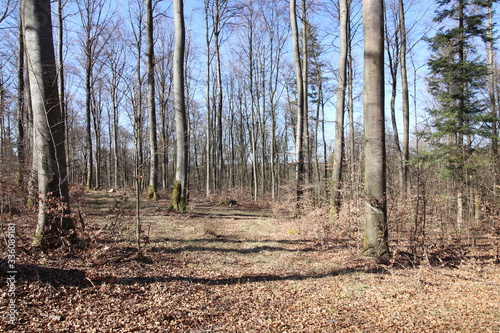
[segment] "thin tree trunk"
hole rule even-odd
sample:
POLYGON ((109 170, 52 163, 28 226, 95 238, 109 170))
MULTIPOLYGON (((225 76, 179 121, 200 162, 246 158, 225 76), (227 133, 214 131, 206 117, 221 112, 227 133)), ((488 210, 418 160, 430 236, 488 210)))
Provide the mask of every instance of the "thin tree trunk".
POLYGON ((307 0, 302 0, 302 68, 301 66, 302 74, 302 86, 303 84, 302 92, 303 96, 302 107, 302 116, 301 114, 303 125, 303 151, 305 180, 309 185, 311 182, 311 160, 310 141, 309 126, 308 93, 308 64, 309 60, 308 51, 308 43, 309 23, 307 17, 307 0))
POLYGON ((146 22, 147 50, 146 54, 148 83, 148 100, 149 122, 150 168, 148 194, 148 198, 158 199, 157 189, 158 191, 158 156, 157 151, 158 151, 157 128, 156 115, 155 92, 155 75, 154 71, 155 67, 153 28, 153 11, 152 0, 147 0, 146 7, 146 22))
POLYGON ((386 35, 386 40, 388 60, 389 65, 388 65, 391 77, 391 89, 390 110, 394 139, 398 157, 398 170, 399 180, 398 182, 400 189, 404 189, 403 170, 404 161, 400 143, 396 117, 396 107, 397 87, 398 65, 400 53, 399 50, 399 33, 395 32, 394 36, 389 36, 387 26, 387 21, 385 21, 386 35), (393 42, 395 50, 391 49, 391 42, 393 42))
POLYGON ((217 125, 217 167, 216 188, 220 190, 222 189, 224 161, 223 156, 223 139, 222 116, 223 99, 222 82, 221 60, 220 53, 220 44, 219 37, 220 33, 221 17, 219 0, 215 0, 215 6, 214 33, 214 43, 216 62, 216 71, 217 93, 216 113, 217 125))
POLYGON ((17 93, 18 102, 16 119, 17 123, 17 139, 18 161, 18 165, 17 184, 21 187, 24 180, 25 161, 26 157, 25 149, 24 126, 24 115, 26 111, 25 105, 24 90, 25 90, 24 79, 25 66, 24 61, 25 56, 24 53, 24 39, 22 17, 21 11, 19 15, 18 48, 18 82, 17 93))
POLYGON ((409 94, 407 68, 406 56, 407 54, 407 33, 405 19, 404 0, 399 0, 399 6, 400 28, 399 26, 401 37, 400 60, 401 73, 402 95, 402 104, 403 126, 403 148, 402 146, 403 154, 403 185, 409 197, 411 190, 409 179, 409 148, 410 117, 409 102, 409 94))
POLYGON ((347 65, 348 33, 348 21, 349 11, 348 0, 340 0, 339 16, 340 24, 340 51, 338 63, 338 75, 337 96, 336 111, 335 134, 335 142, 333 168, 333 203, 334 213, 338 215, 341 205, 341 198, 340 194, 342 175, 342 168, 344 156, 344 127, 345 101, 347 65))
POLYGON ((176 148, 177 152, 176 157, 176 173, 173 186, 172 199, 169 208, 178 211, 184 211, 186 207, 188 199, 187 195, 188 157, 188 136, 187 117, 185 103, 184 65, 185 49, 185 34, 183 0, 173 0, 174 8, 175 41, 174 56, 174 69, 173 73, 174 89, 174 105, 176 124, 176 131, 177 139, 176 148))
POLYGON ((210 91, 211 87, 210 83, 211 77, 211 73, 210 69, 211 63, 211 55, 210 50, 211 40, 209 32, 209 22, 208 18, 209 12, 209 0, 204 0, 205 16, 206 38, 207 63, 206 64, 206 120, 206 145, 205 149, 206 157, 206 170, 205 189, 205 193, 207 197, 210 195, 211 189, 211 161, 211 110, 210 91))

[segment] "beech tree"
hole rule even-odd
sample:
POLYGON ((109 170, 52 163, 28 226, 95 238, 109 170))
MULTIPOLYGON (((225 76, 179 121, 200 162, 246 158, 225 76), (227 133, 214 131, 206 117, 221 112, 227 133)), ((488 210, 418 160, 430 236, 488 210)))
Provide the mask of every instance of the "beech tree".
POLYGON ((185 30, 184 17, 183 0, 174 0, 174 14, 175 36, 174 56, 173 63, 174 68, 173 72, 174 90, 174 108, 176 124, 176 169, 175 178, 173 183, 172 198, 169 208, 176 211, 185 211, 188 199, 187 194, 188 170, 188 128, 185 98, 184 68, 185 54, 185 30))
POLYGON ((333 203, 336 215, 338 213, 341 203, 340 198, 340 193, 342 173, 342 167, 344 156, 344 149, 345 145, 344 138, 345 99, 347 83, 346 77, 347 73, 348 36, 349 0, 340 0, 339 3, 340 51, 338 63, 338 74, 337 97, 336 109, 335 132, 335 143, 333 167, 333 203))
POLYGON ((153 7, 152 0, 147 0, 146 5, 146 25, 147 47, 146 55, 147 67, 148 95, 149 125, 150 163, 149 185, 148 190, 148 197, 151 198, 157 199, 158 167, 158 158, 157 154, 158 148, 156 117, 155 92, 155 73, 154 75, 155 64, 153 31, 153 7))
POLYGON ((22 4, 22 8, 27 65, 29 76, 34 127, 33 132, 33 148, 36 161, 36 171, 38 176, 39 204, 38 220, 33 243, 33 247, 42 247, 42 241, 46 235, 64 236, 69 229, 74 229, 74 224, 70 214, 68 181, 65 148, 65 127, 61 111, 57 80, 57 71, 52 33, 52 26, 50 6, 50 1, 25 0, 22 4), (49 234, 45 233, 48 228, 49 234))
POLYGON ((295 140, 296 168, 296 194, 297 210, 296 214, 300 214, 300 201, 302 201, 305 170, 304 153, 304 113, 305 108, 304 107, 303 80, 303 76, 299 44, 299 37, 297 21, 296 6, 296 0, 290 0, 290 18, 292 30, 292 34, 294 55, 294 60, 297 89, 297 108, 296 115, 297 113, 295 140))
POLYGON ((369 256, 384 257, 389 256, 387 220, 386 173, 385 166, 386 162, 385 143, 384 91, 384 17, 383 0, 363 0, 364 51, 364 124, 365 164, 365 221, 363 254, 369 256))

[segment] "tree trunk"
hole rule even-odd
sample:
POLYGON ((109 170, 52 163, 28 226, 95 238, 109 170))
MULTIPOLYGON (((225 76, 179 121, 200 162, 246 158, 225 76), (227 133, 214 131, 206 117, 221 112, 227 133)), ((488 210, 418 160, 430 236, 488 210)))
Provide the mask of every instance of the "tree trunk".
POLYGON ((174 105, 176 124, 176 133, 177 137, 176 146, 177 151, 176 158, 176 173, 173 186, 172 199, 169 208, 176 211, 184 211, 186 207, 188 199, 187 195, 188 155, 188 136, 187 117, 185 103, 184 65, 185 43, 185 33, 183 0, 173 0, 174 8, 175 41, 174 56, 174 80, 174 105))
POLYGON ((397 87, 398 65, 400 53, 399 50, 399 32, 396 31, 393 36, 389 36, 387 26, 387 22, 385 20, 387 53, 388 57, 388 65, 390 73, 391 92, 390 107, 391 119, 395 144, 398 158, 398 172, 399 178, 398 182, 400 189, 404 189, 403 172, 403 164, 404 166, 403 155, 400 144, 396 116, 396 107, 397 87))
POLYGON ((302 93, 303 97, 302 102, 301 118, 302 118, 303 138, 302 140, 303 148, 304 168, 305 180, 309 185, 311 182, 311 163, 310 140, 309 128, 308 91, 308 64, 309 60, 308 49, 308 43, 309 23, 307 17, 307 0, 302 0, 302 51, 301 58, 302 56, 302 65, 301 70, 302 74, 302 93))
POLYGON ((19 14, 18 49, 18 82, 17 93, 18 102, 16 118, 17 124, 17 140, 18 160, 18 164, 17 185, 22 186, 24 179, 24 175, 26 166, 25 164, 26 156, 25 149, 24 126, 24 117, 26 110, 25 106, 27 101, 25 101, 24 94, 25 87, 24 82, 25 69, 24 58, 25 58, 24 51, 24 38, 22 18, 22 13, 19 14))
POLYGON ((365 132, 364 136, 365 150, 365 226, 363 255, 382 257, 389 256, 387 221, 386 185, 386 177, 385 164, 386 160, 385 147, 384 108, 384 46, 383 42, 384 30, 383 20, 384 16, 383 0, 363 0, 364 46, 364 122, 365 132))
POLYGON ((402 90, 402 105, 403 127, 403 145, 402 149, 403 153, 403 183, 407 196, 410 196, 411 189, 409 179, 409 167, 408 163, 409 159, 409 136, 410 128, 409 130, 410 122, 409 99, 409 93, 407 71, 406 55, 407 53, 407 34, 405 21, 404 0, 399 0, 399 10, 401 42, 400 55, 401 78, 402 90))
POLYGON ((294 56, 294 60, 296 76, 297 94, 297 110, 296 115, 297 115, 295 139, 296 169, 296 215, 300 215, 300 207, 303 195, 304 175, 305 171, 304 160, 304 151, 303 147, 304 135, 304 105, 303 84, 302 69, 299 44, 299 36, 297 23, 296 6, 296 0, 290 0, 290 16, 292 31, 294 56))
POLYGON ((340 14, 339 18, 340 22, 340 51, 338 63, 338 74, 337 97, 336 110, 335 133, 335 143, 333 167, 333 206, 335 215, 339 213, 341 202, 340 192, 342 175, 342 167, 344 156, 344 125, 346 81, 347 66, 348 30, 348 19, 349 13, 348 0, 340 0, 339 4, 340 6, 339 10, 340 14))
POLYGON ((215 0, 215 17, 213 21, 214 29, 214 43, 216 62, 217 99, 216 105, 217 133, 217 155, 216 184, 216 189, 222 190, 224 160, 223 157, 223 139, 222 116, 223 99, 222 82, 221 60, 220 53, 220 43, 219 38, 221 26, 221 21, 220 5, 218 0, 215 0))
POLYGON ((61 113, 57 82, 57 74, 52 33, 50 2, 46 1, 24 0, 22 8, 27 60, 28 67, 34 119, 34 149, 36 156, 39 192, 40 194, 38 220, 33 243, 33 247, 41 247, 47 227, 57 236, 63 235, 65 231, 74 228, 73 220, 69 217, 70 210, 65 148, 65 128, 61 113))
POLYGON ((209 13, 209 0, 204 1, 205 16, 206 38, 207 57, 206 80, 206 144, 205 148, 206 160, 206 166, 205 193, 207 197, 210 195, 211 189, 211 161, 211 111, 210 88, 211 73, 210 68, 212 60, 210 50, 211 40, 211 36, 209 32, 209 21, 208 17, 209 13))
POLYGON ((149 123, 150 165, 149 183, 148 192, 148 197, 156 200, 158 196, 157 192, 158 188, 158 156, 157 151, 158 149, 156 113, 155 96, 155 82, 154 71, 155 65, 154 50, 153 27, 153 11, 152 0, 147 0, 146 19, 147 51, 146 57, 147 63, 148 89, 149 123))

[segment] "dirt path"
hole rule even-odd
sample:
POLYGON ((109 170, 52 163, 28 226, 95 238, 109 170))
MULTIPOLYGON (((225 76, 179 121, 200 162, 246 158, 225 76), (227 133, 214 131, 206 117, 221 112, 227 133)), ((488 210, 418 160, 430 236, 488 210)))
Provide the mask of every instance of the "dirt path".
MULTIPOLYGON (((125 195, 96 192, 85 197, 80 204, 86 223, 89 249, 35 254, 28 250, 29 227, 21 238, 26 250, 21 252, 16 294, 18 309, 17 325, 9 327, 4 320, 1 327, 4 331, 25 332, 500 332, 500 266, 494 264, 490 250, 481 247, 456 268, 421 266, 413 268, 378 264, 358 257, 356 244, 345 241, 320 242, 310 221, 277 217, 268 209, 256 206, 220 205, 216 202, 195 201, 190 212, 183 214, 168 213, 164 209, 166 202, 143 201, 142 218, 146 260, 137 261, 134 240, 133 200, 125 195)), ((5 300, 0 307, 0 313, 8 313, 5 300)), ((2 280, 2 294, 6 300, 6 281, 2 280)))

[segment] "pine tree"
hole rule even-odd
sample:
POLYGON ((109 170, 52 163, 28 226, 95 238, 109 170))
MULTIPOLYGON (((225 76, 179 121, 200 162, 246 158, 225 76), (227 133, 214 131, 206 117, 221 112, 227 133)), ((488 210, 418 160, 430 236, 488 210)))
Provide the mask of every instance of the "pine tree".
POLYGON ((488 104, 482 95, 483 90, 486 86, 489 70, 487 63, 477 51, 477 44, 480 40, 489 41, 488 30, 485 24, 487 3, 479 0, 439 0, 440 9, 437 13, 435 21, 443 24, 442 28, 429 41, 433 54, 428 63, 431 73, 429 80, 429 88, 436 101, 436 107, 429 110, 432 120, 431 124, 434 130, 430 137, 437 148, 433 153, 433 158, 437 158, 441 164, 444 175, 452 180, 450 189, 456 193, 456 226, 459 231, 463 228, 466 207, 473 207, 463 202, 471 196, 464 193, 477 193, 477 186, 474 182, 475 167, 482 155, 476 153, 478 138, 489 136, 491 129, 492 118, 488 108, 488 104))
POLYGON ((460 175, 459 169, 466 167, 466 160, 470 155, 475 137, 488 135, 490 116, 487 111, 487 105, 481 94, 486 84, 489 69, 485 60, 477 53, 476 42, 480 39, 487 41, 487 27, 482 23, 487 22, 485 13, 482 9, 484 2, 465 0, 442 0, 437 2, 441 7, 434 21, 444 24, 436 35, 428 40, 433 54, 428 63, 431 73, 429 80, 429 88, 437 103, 436 107, 429 110, 434 130, 431 137, 439 148, 443 156, 447 158, 445 169, 453 175, 460 175))

